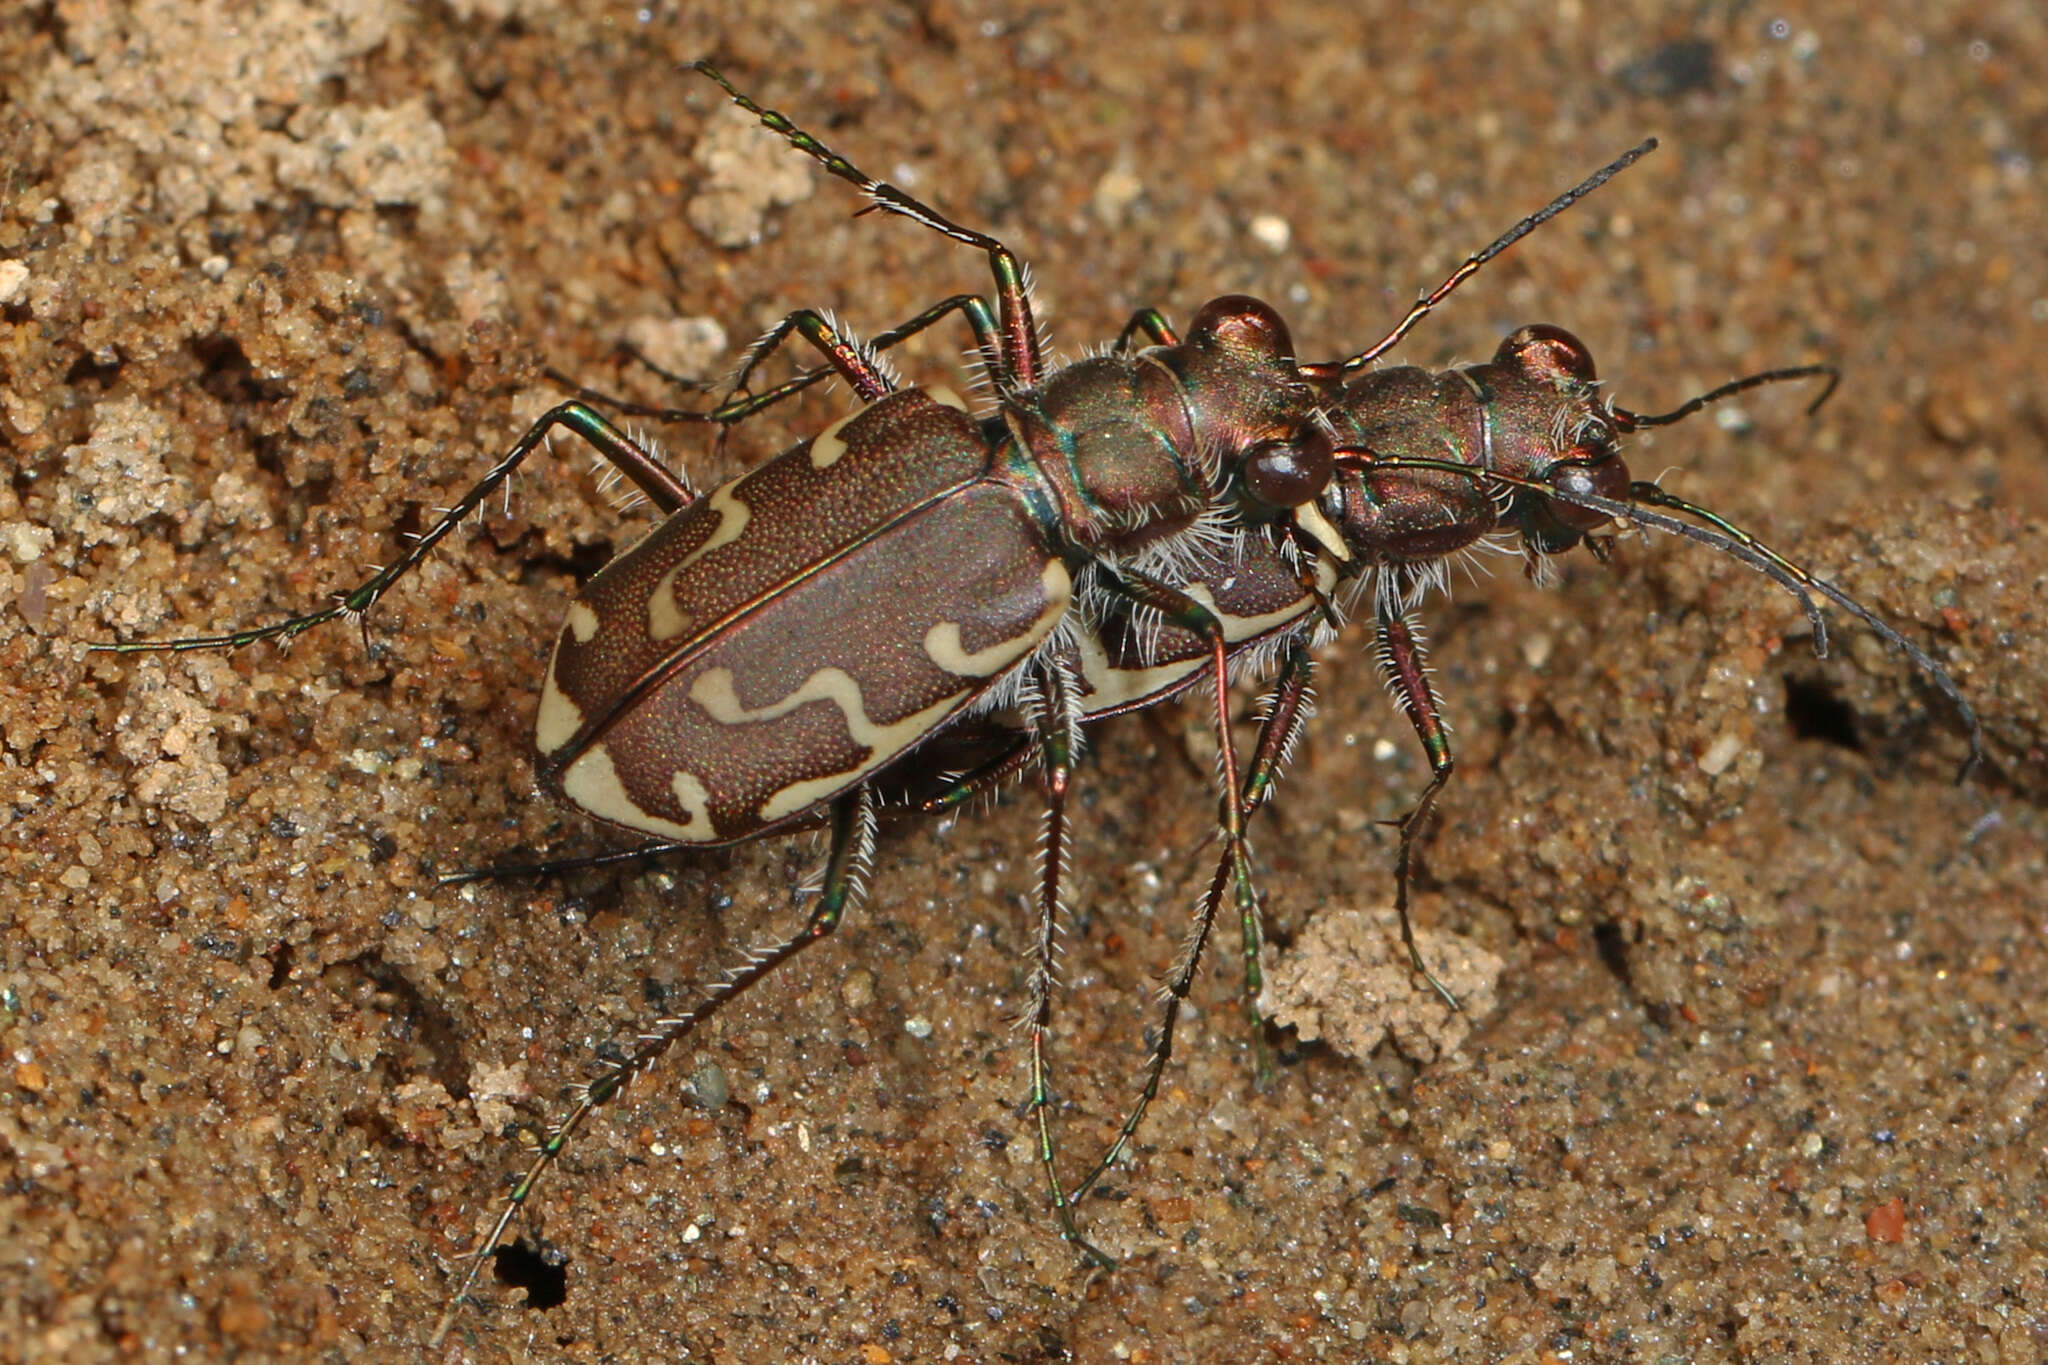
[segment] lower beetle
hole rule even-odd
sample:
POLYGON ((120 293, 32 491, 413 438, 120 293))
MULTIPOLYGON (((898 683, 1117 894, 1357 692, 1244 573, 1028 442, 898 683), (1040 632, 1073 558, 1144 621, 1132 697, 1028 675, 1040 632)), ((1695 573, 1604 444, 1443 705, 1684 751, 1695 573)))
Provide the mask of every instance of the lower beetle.
MULTIPOLYGON (((979 419, 943 390, 899 389, 873 357, 812 309, 792 313, 754 348, 740 379, 790 335, 812 343, 865 407, 750 472, 701 496, 584 401, 566 402, 542 416, 495 467, 397 560, 330 608, 231 635, 109 646, 117 650, 233 648, 365 614, 561 427, 581 436, 668 518, 594 577, 570 607, 542 688, 535 732, 541 785, 598 820, 676 844, 706 848, 822 820, 831 834, 820 898, 801 931, 752 954, 686 1014, 657 1022, 625 1060, 588 1088, 517 1187, 477 1256, 481 1266, 539 1177, 585 1118, 735 996, 838 926, 873 850, 873 777, 967 711, 1021 708, 1045 773, 1048 831, 1040 891, 1032 1093, 1064 1235, 1082 1241, 1053 1167, 1043 1050, 1064 856, 1065 804, 1082 715, 1068 643, 1106 613, 1134 613, 1203 641, 1221 747, 1219 810, 1236 877, 1245 885, 1226 665, 1233 650, 1271 625, 1182 590, 1187 567, 1237 532, 1221 463, 1248 449, 1282 449, 1319 440, 1322 389, 1299 372, 1286 325, 1266 303, 1234 295, 1211 301, 1173 343, 1047 370, 1020 265, 1010 249, 866 174, 699 63, 737 102, 880 206, 987 253, 997 302, 956 295, 877 341, 893 341, 957 312, 972 328, 998 407, 979 419)), ((788 386, 695 416, 729 425, 798 386, 788 386)), ((987 779, 967 773, 935 799, 940 805, 987 779)))

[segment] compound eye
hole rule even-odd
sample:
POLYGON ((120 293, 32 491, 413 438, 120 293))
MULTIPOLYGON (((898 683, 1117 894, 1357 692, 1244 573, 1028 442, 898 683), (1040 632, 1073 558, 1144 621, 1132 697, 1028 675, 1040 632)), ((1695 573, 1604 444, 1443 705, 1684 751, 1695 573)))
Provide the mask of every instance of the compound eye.
POLYGON ((1290 333, 1285 322, 1271 305, 1248 295, 1227 295, 1209 301, 1200 308, 1189 323, 1189 340, 1212 338, 1227 349, 1276 356, 1292 357, 1294 353, 1290 333))
POLYGON ((1566 494, 1578 496, 1597 496, 1598 492, 1592 470, 1581 464, 1562 465, 1552 473, 1551 480, 1553 487, 1566 494))
POLYGON ((1534 377, 1555 381, 1591 384, 1597 379, 1596 366, 1588 348, 1575 336, 1561 328, 1546 324, 1524 326, 1510 335, 1501 345, 1495 357, 1496 363, 1513 363, 1534 377))
POLYGON ((1263 506, 1276 509, 1297 507, 1316 498, 1328 485, 1333 473, 1333 447, 1328 433, 1313 425, 1290 441, 1265 441, 1254 446, 1245 458, 1241 475, 1246 491, 1263 506))
MULTIPOLYGON (((1579 497, 1595 497, 1615 502, 1627 501, 1630 477, 1626 463, 1618 457, 1610 455, 1604 458, 1560 461, 1549 470, 1547 478, 1551 486, 1564 495, 1579 497)), ((1581 532, 1594 529, 1607 522, 1607 514, 1584 506, 1566 503, 1551 503, 1552 515, 1563 524, 1581 532)))
POLYGON ((1562 491, 1617 500, 1626 498, 1630 481, 1630 473, 1625 461, 1616 454, 1592 455, 1585 459, 1563 461, 1553 467, 1548 476, 1552 485, 1562 491))

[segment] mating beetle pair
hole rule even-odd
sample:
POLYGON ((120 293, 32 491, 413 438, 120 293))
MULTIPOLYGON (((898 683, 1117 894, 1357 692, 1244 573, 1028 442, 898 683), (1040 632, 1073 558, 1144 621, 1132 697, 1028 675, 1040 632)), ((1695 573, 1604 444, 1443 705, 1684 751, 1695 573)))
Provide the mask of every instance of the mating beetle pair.
POLYGON ((1226 894, 1257 945, 1259 908, 1243 826, 1264 800, 1305 715, 1314 649, 1368 591, 1382 663, 1430 758, 1433 778, 1402 824, 1395 894, 1412 959, 1406 897, 1414 837, 1453 764, 1410 614, 1449 557, 1502 532, 1518 536, 1532 566, 1622 518, 1689 536, 1758 567, 1799 597, 1820 628, 1813 593, 1835 600, 1904 651, 1976 723, 1942 668, 1859 605, 1711 514, 1628 477, 1615 441, 1752 385, 1831 372, 1808 366, 1751 376, 1656 417, 1603 401, 1587 348, 1555 327, 1516 331, 1488 364, 1442 373, 1369 367, 1479 266, 1649 150, 1636 148, 1468 259, 1376 345, 1342 361, 1302 363, 1275 310, 1249 297, 1213 299, 1177 334, 1156 311, 1138 313, 1111 354, 1048 369, 1019 263, 1007 247, 879 181, 699 66, 760 120, 873 202, 987 254, 995 300, 958 294, 861 347, 809 309, 790 315, 748 356, 730 399, 713 410, 653 415, 731 424, 824 377, 843 379, 865 407, 747 474, 701 495, 582 399, 557 406, 401 558, 331 608, 257 630, 120 649, 235 647, 366 612, 561 426, 585 438, 668 518, 589 582, 570 609, 540 696, 536 738, 542 784, 594 817, 680 847, 711 847, 806 823, 827 825, 831 844, 818 903, 799 932, 751 954, 686 1013, 660 1021, 576 1103, 518 1182, 449 1306, 451 1315, 539 1179, 584 1121, 729 1001, 837 927, 871 857, 878 804, 947 808, 1038 762, 1046 800, 1030 1022, 1031 1096, 1048 1181, 1064 1234, 1084 1246, 1071 1206, 1111 1165, 1138 1126, 1170 1054, 1174 1023, 1226 894), (1061 1183, 1047 1108, 1052 953, 1066 859, 1066 804, 1083 724, 1204 685, 1219 740, 1219 859, 1188 947, 1174 967, 1146 1083, 1110 1149, 1071 1187, 1061 1183), (876 352, 957 313, 971 327, 995 402, 980 416, 940 389, 897 388, 876 352), (1235 671, 1278 674, 1249 762, 1232 745, 1229 682, 1235 671), (758 395, 744 389, 759 362, 793 334, 817 346, 827 363, 758 395))

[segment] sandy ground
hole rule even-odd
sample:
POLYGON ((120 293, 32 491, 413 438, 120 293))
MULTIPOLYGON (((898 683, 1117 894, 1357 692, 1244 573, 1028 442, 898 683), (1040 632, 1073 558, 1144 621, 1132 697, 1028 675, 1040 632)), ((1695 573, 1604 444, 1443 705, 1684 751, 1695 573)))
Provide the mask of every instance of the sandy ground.
MULTIPOLYGON (((826 7, 669 6, 58 0, 0 14, 0 1360, 414 1356, 529 1137, 591 1057, 799 908, 818 850, 797 837, 658 868, 441 890, 437 871, 604 846, 578 818, 533 797, 529 735, 545 654, 574 583, 637 534, 569 448, 386 602, 370 624, 229 656, 87 657, 83 641, 209 631, 320 603, 458 494, 555 397, 544 364, 653 400, 662 389, 613 353, 629 335, 674 364, 716 371, 774 317, 813 303, 871 332, 987 278, 974 253, 853 209, 847 188, 750 148, 710 87, 673 67, 702 54, 863 162, 1018 245, 1069 353, 1110 338, 1130 310, 1247 289, 1279 303, 1311 355, 1360 347, 1468 249, 1648 132, 1664 149, 1488 270, 1402 349, 1415 364, 1482 358, 1512 325, 1549 319, 1586 339, 1620 401, 1653 410, 1750 369, 1833 359, 1847 380, 1816 418, 1787 390, 1639 441, 1632 460, 1832 575, 1946 663, 1984 719, 1987 763, 1961 788, 1958 717, 1902 660, 1844 622, 1825 662, 1782 593, 1725 558, 1640 539, 1541 592, 1506 572, 1431 608, 1433 654, 1463 762, 1424 860, 1421 920, 1502 961, 1495 1004, 1458 1048, 1425 1064, 1387 1044, 1362 1059, 1273 1030, 1274 1081, 1259 1089, 1227 944, 1134 1158, 1084 1210, 1116 1273, 1081 1267, 1047 1214, 1009 1019, 1021 1004, 1035 801, 887 834, 872 904, 579 1139, 499 1268, 550 1305, 492 1277, 435 1358, 757 1361, 2038 1361, 2048 1350, 2044 649, 2047 36, 2036 5, 1733 7, 1260 5, 826 7)), ((1178 707, 1108 726, 1082 779, 1080 864, 1056 1044, 1068 1164, 1105 1141, 1132 1089, 1160 973, 1206 873, 1202 713, 1178 707)), ((1258 842, 1277 953, 1319 918, 1385 907, 1394 816, 1424 771, 1352 634, 1325 661, 1320 715, 1258 842)), ((748 424, 722 452, 687 430, 672 445, 706 483, 743 468, 838 410, 825 398, 748 424)), ((902 355, 913 379, 955 382, 960 336, 947 328, 902 355)))

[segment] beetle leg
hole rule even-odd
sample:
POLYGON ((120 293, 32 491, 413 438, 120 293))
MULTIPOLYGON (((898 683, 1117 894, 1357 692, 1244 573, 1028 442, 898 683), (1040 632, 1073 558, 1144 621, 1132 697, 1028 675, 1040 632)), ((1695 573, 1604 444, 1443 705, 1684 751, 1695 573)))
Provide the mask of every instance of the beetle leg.
MULTIPOLYGON (((940 815, 956 809, 979 796, 993 791, 1021 771, 1038 753, 1034 735, 1023 732, 1002 735, 1000 749, 989 759, 944 774, 937 790, 928 795, 910 797, 903 804, 922 815, 940 815)), ((921 762, 945 751, 943 738, 938 746, 921 746, 915 753, 921 762)), ((879 784, 885 784, 892 771, 886 770, 874 779, 879 784)))
POLYGON ((754 410, 738 399, 754 369, 792 335, 801 336, 825 357, 827 368, 846 381, 863 404, 872 402, 895 390, 895 384, 859 343, 843 338, 835 325, 816 309, 800 308, 785 316, 750 346, 735 376, 727 401, 708 420, 737 420, 754 410), (744 408, 731 417, 720 416, 729 408, 744 408))
MULTIPOLYGON (((688 409, 640 403, 582 385, 564 372, 549 366, 543 373, 588 402, 600 403, 616 412, 666 422, 714 423, 730 426, 826 379, 843 378, 865 404, 895 390, 894 382, 875 364, 875 353, 932 324, 948 312, 965 308, 965 301, 982 302, 969 295, 956 295, 864 345, 842 337, 834 324, 815 308, 795 309, 749 345, 729 383, 724 399, 710 409, 688 409), (754 371, 793 335, 800 336, 823 354, 827 363, 807 370, 761 394, 748 393, 748 383, 754 371)), ((630 344, 621 343, 617 350, 672 385, 703 391, 715 387, 670 373, 630 344)))
MULTIPOLYGON (((812 367, 760 393, 746 392, 751 372, 799 326, 799 319, 811 309, 790 314, 752 346, 732 380, 724 400, 711 409, 685 409, 640 403, 587 387, 565 373, 550 367, 543 373, 584 401, 600 404, 620 414, 668 422, 714 423, 729 427, 828 379, 845 378, 858 390, 879 383, 885 392, 891 387, 867 358, 889 349, 956 312, 963 315, 974 333, 983 368, 994 375, 1002 364, 994 316, 983 298, 961 293, 938 302, 911 319, 870 338, 864 345, 848 346, 833 334, 829 342, 820 344, 832 363, 812 367), (849 355, 859 368, 850 374, 840 361, 849 355)), ((666 380, 689 388, 704 387, 661 369, 632 347, 621 347, 627 355, 666 380)))
POLYGON ((1167 346, 1179 344, 1180 338, 1160 310, 1148 307, 1136 311, 1121 330, 1113 348, 1113 354, 1127 354, 1133 340, 1141 332, 1152 345, 1167 346))
MULTIPOLYGON (((1119 1159, 1140 1128, 1170 1060, 1177 1018, 1190 994, 1202 952, 1226 888, 1235 875, 1234 859, 1226 848, 1203 899, 1195 927, 1162 991, 1163 1009, 1141 1091, 1126 1114, 1114 1141, 1073 1190, 1071 1198, 1077 1203, 1119 1159)), ((1288 639, 1279 677, 1269 701, 1254 754, 1241 791, 1240 812, 1246 819, 1269 799, 1277 773, 1290 753, 1307 713, 1313 665, 1306 643, 1297 635, 1288 639)), ((1264 1027, 1255 1005, 1262 986, 1258 960, 1264 932, 1256 898, 1241 906, 1246 960, 1245 996, 1255 1031, 1264 1027)))
POLYGON ((1279 770, 1290 757, 1312 707, 1313 658, 1305 638, 1297 632, 1286 639, 1276 683, 1266 703, 1260 734, 1246 773, 1242 796, 1243 810, 1246 818, 1270 801, 1279 770))
POLYGON ((984 299, 972 294, 957 294, 937 303, 906 322, 877 335, 863 346, 841 340, 829 321, 812 309, 799 309, 781 320, 751 347, 733 379, 725 401, 708 413, 688 415, 688 420, 707 420, 729 425, 833 375, 844 378, 866 402, 894 390, 894 385, 873 361, 877 354, 924 330, 955 311, 962 314, 973 331, 984 367, 992 374, 998 374, 1002 361, 996 323, 984 299), (827 357, 827 365, 813 368, 758 396, 746 392, 752 372, 794 332, 809 341, 827 357))
POLYGON ((1070 1199, 1076 1202, 1085 1197, 1128 1147, 1157 1095, 1165 1068, 1172 1054, 1174 1032, 1180 1012, 1189 997, 1203 950, 1226 891, 1235 878, 1236 870, 1229 850, 1225 850, 1200 905, 1194 928, 1185 941, 1161 991, 1164 1001, 1157 1036, 1141 1090, 1109 1148, 1073 1189, 1070 1199))
POLYGON ((465 885, 489 881, 548 878, 568 873, 664 856, 672 853, 701 850, 702 846, 677 842, 656 842, 629 849, 615 850, 597 854, 529 864, 506 864, 466 869, 436 876, 436 884, 442 886, 465 885))
MULTIPOLYGON (((1279 771, 1290 756, 1310 708, 1313 660, 1303 636, 1297 634, 1288 636, 1278 678, 1267 701, 1259 735, 1244 780, 1241 795, 1241 818, 1246 821, 1270 800, 1279 771)), ((1264 940, 1262 908, 1255 898, 1245 909, 1242 920, 1244 963, 1244 998, 1255 1038, 1263 1042, 1263 1020, 1256 1003, 1263 990, 1261 955, 1264 940)))
MULTIPOLYGON (((1083 1198, 1126 1147, 1157 1093, 1180 1010, 1188 996, 1226 890, 1232 890, 1254 952, 1259 934, 1259 909, 1242 828, 1246 810, 1230 723, 1227 643, 1220 622, 1209 608, 1175 586, 1122 567, 1103 575, 1106 588, 1141 609, 1159 613, 1168 623, 1204 636, 1211 643, 1212 659, 1208 666, 1219 746, 1219 831, 1223 844, 1215 876, 1202 898, 1194 924, 1168 975, 1159 1039, 1139 1097, 1107 1152, 1075 1188, 1070 1200, 1083 1198)), ((1275 761, 1286 745, 1276 742, 1273 747, 1275 761)), ((1298 705, 1287 708, 1290 716, 1298 712, 1298 705)))
POLYGON ((429 1341, 430 1348, 441 1341, 480 1274, 483 1265, 502 1244, 509 1227, 543 1175, 555 1163, 573 1135, 597 1109, 619 1095, 632 1080, 648 1071, 677 1043, 686 1038, 722 1008, 807 947, 828 937, 838 927, 849 904, 859 896, 874 844, 875 818, 868 789, 863 785, 832 803, 831 840, 819 902, 804 926, 792 936, 747 953, 739 965, 705 987, 698 1002, 682 1015, 656 1020, 623 1060, 611 1065, 601 1078, 586 1086, 565 1119, 554 1128, 512 1190, 491 1229, 470 1257, 472 1262, 456 1292, 450 1298, 429 1341))
POLYGON ((1244 853, 1239 798, 1239 769, 1231 733, 1228 672, 1229 645, 1221 622, 1209 607, 1171 584, 1121 565, 1114 569, 1104 566, 1103 582, 1106 590, 1141 610, 1157 613, 1165 622, 1205 638, 1212 654, 1208 669, 1211 679, 1215 722, 1219 745, 1219 831, 1226 842, 1226 857, 1237 865, 1239 882, 1238 893, 1241 906, 1251 899, 1250 868, 1244 853))
POLYGON ((957 224, 894 185, 874 179, 776 110, 763 108, 733 86, 723 75, 702 60, 687 64, 721 86, 733 101, 836 177, 848 182, 869 198, 871 208, 907 217, 953 240, 986 252, 997 289, 1001 364, 991 374, 1001 389, 1028 389, 1037 383, 1042 367, 1039 340, 1023 266, 1012 251, 997 238, 957 224))
POLYGON ((1083 1238, 1074 1219, 1073 1200, 1065 1193, 1057 1169, 1057 1146, 1051 1124, 1052 1093, 1046 1047, 1051 1027, 1059 922, 1063 908, 1060 891, 1067 859, 1068 828, 1066 806, 1079 739, 1078 705, 1069 673, 1055 662, 1035 672, 1036 694, 1030 707, 1036 752, 1040 755, 1045 799, 1045 821, 1041 842, 1038 924, 1032 947, 1031 1005, 1026 1017, 1030 1040, 1030 1094, 1027 1107, 1035 1118, 1041 1163, 1064 1238, 1078 1247, 1091 1262, 1106 1268, 1111 1260, 1083 1238))
POLYGON ((368 648, 367 614, 388 590, 429 556, 433 549, 486 501, 533 451, 545 443, 558 426, 580 436, 649 497, 666 516, 695 500, 689 486, 655 457, 587 404, 572 400, 554 407, 536 421, 495 467, 427 531, 412 540, 403 555, 328 607, 269 625, 221 635, 158 641, 94 643, 90 649, 118 653, 236 649, 267 638, 284 644, 305 631, 343 616, 361 621, 368 648))
POLYGON ((1454 1011, 1462 1008, 1456 996, 1427 968, 1413 936, 1409 899, 1415 838, 1455 767, 1447 727, 1428 679, 1419 634, 1393 604, 1382 601, 1377 614, 1378 660, 1397 704, 1410 720, 1430 762, 1433 777, 1414 806, 1394 824, 1400 833, 1395 897, 1402 938, 1413 967, 1454 1011))
MULTIPOLYGON (((941 301, 913 318, 870 338, 866 350, 878 354, 921 332, 955 311, 963 314, 973 332, 983 368, 992 375, 999 374, 1002 361, 995 320, 985 300, 976 295, 958 294, 941 301)), ((709 420, 731 425, 840 372, 832 364, 814 367, 762 393, 743 396, 750 373, 775 345, 765 338, 751 352, 734 379, 725 402, 710 413, 700 414, 665 411, 655 414, 669 420, 709 420)))

